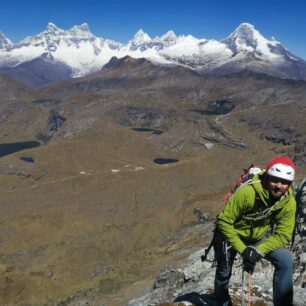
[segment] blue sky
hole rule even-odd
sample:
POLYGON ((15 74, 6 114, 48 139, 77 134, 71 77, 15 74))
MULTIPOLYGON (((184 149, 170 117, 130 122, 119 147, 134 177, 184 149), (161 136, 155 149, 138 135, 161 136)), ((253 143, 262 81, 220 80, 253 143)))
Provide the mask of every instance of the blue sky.
POLYGON ((138 30, 142 29, 152 37, 159 36, 172 29, 177 34, 190 34, 198 38, 217 39, 222 39, 228 36, 241 22, 250 22, 264 36, 270 40, 272 36, 290 51, 306 60, 306 0, 228 0, 152 0, 73 0, 55 0, 51 1, 33 0, 17 0, 11 1, 1 0, 0 5, 0 30, 14 42, 18 42, 27 36, 34 35, 44 30, 48 22, 52 22, 62 29, 68 29, 75 25, 79 25, 85 22, 89 24, 92 33, 97 36, 112 39, 124 43, 131 39, 138 30))

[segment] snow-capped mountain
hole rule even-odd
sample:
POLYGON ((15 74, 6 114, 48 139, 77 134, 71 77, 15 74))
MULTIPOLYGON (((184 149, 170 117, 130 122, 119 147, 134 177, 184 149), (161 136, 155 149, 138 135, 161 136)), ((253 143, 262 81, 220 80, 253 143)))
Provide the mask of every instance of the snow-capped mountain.
POLYGON ((274 46, 280 43, 276 41, 270 41, 266 39, 255 29, 253 25, 245 23, 243 23, 231 34, 225 39, 221 42, 225 43, 232 52, 235 53, 242 51, 248 51, 253 53, 260 57, 261 56, 266 56, 268 60, 273 58, 273 54, 269 48, 269 45, 274 46))
POLYGON ((49 22, 45 31, 33 36, 28 37, 15 45, 0 32, 0 70, 16 78, 16 69, 22 69, 23 75, 27 75, 24 70, 31 69, 31 63, 34 62, 35 75, 39 78, 40 64, 44 67, 44 79, 27 83, 31 85, 39 85, 64 78, 82 76, 99 70, 114 56, 120 58, 128 55, 135 58, 145 58, 157 64, 169 64, 184 65, 203 73, 229 73, 247 69, 279 77, 297 79, 306 79, 306 62, 291 53, 278 42, 273 39, 269 40, 263 37, 251 24, 243 23, 232 33, 226 38, 220 41, 215 40, 199 39, 190 35, 184 36, 177 36, 172 30, 159 37, 152 38, 141 29, 126 45, 115 41, 94 36, 90 31, 89 26, 85 23, 79 26, 75 26, 68 30, 61 29, 49 22), (52 68, 53 76, 45 81, 49 64, 52 68), (59 64, 61 68, 60 71, 65 73, 57 77, 54 73, 59 64))
POLYGON ((0 30, 0 49, 8 48, 8 47, 12 45, 12 43, 8 38, 4 36, 4 35, 0 30))
POLYGON ((34 36, 27 37, 19 43, 9 48, 5 48, 0 51, 0 67, 8 67, 17 66, 25 62, 28 62, 43 56, 55 61, 65 64, 71 68, 74 77, 86 74, 99 69, 113 56, 112 53, 121 47, 121 44, 110 40, 95 37, 91 32, 87 24, 85 23, 79 26, 75 26, 66 31, 59 28, 52 23, 49 23, 45 31, 34 36), (103 49, 103 56, 101 53, 103 49))

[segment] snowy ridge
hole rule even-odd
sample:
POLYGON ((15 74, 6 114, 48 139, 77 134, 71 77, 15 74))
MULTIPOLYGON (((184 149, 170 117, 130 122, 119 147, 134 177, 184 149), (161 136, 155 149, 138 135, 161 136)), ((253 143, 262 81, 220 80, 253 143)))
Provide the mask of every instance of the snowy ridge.
MULTIPOLYGON (((72 77, 82 76, 99 70, 114 56, 120 58, 128 55, 135 58, 143 57, 159 64, 175 64, 184 65, 202 72, 210 72, 221 68, 225 65, 235 65, 245 58, 251 54, 253 58, 267 63, 271 66, 285 66, 290 78, 291 65, 294 65, 295 74, 300 64, 305 68, 306 62, 292 54, 277 41, 264 38, 254 26, 247 23, 243 23, 225 39, 220 41, 215 40, 199 39, 190 35, 184 36, 177 36, 173 31, 169 31, 163 35, 152 38, 142 30, 138 31, 133 38, 125 45, 115 41, 94 36, 91 32, 87 23, 75 26, 68 30, 59 29, 54 23, 49 23, 44 31, 36 35, 27 37, 19 43, 14 44, 0 32, 0 67, 16 67, 25 62, 31 61, 40 57, 65 64, 72 69, 72 77)), ((306 74, 300 68, 299 74, 303 79, 306 74)), ((294 74, 292 78, 298 78, 294 74)))
POLYGON ((0 49, 3 49, 8 47, 12 45, 13 45, 11 41, 6 37, 4 35, 0 30, 0 49))

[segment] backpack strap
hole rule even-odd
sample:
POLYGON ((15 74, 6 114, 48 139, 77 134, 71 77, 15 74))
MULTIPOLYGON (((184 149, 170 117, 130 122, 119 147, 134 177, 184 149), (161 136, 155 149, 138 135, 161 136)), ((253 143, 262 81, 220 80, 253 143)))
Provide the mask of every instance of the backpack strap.
MULTIPOLYGON (((255 200, 252 209, 241 217, 244 220, 254 221, 258 221, 263 220, 267 218, 272 214, 273 208, 277 205, 279 201, 276 201, 273 205, 262 211, 258 211, 258 207, 257 207, 262 201, 256 191, 253 187, 255 194, 255 200)), ((258 183, 262 182, 260 180, 252 181, 252 179, 250 179, 240 186, 239 187, 238 189, 245 186, 252 185, 252 186, 257 183, 258 183)))
POLYGON ((280 200, 276 201, 273 205, 267 208, 262 211, 258 211, 258 210, 257 206, 261 204, 262 202, 262 201, 259 196, 255 190, 255 199, 253 207, 250 211, 250 212, 242 216, 243 221, 244 220, 255 221, 260 221, 265 219, 271 216, 273 212, 274 207, 278 204, 280 200))

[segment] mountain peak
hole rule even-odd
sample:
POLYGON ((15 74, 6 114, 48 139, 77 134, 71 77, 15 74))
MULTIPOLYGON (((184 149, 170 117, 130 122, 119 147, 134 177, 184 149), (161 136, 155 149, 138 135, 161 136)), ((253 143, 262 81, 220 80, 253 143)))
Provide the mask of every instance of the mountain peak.
POLYGON ((90 39, 94 37, 94 36, 90 31, 90 29, 87 23, 84 23, 78 26, 73 26, 68 32, 74 37, 81 39, 90 39))
POLYGON ((168 41, 176 40, 177 38, 177 37, 173 30, 171 30, 165 33, 165 34, 161 36, 160 40, 165 41, 165 40, 168 41))
POLYGON ((133 39, 133 42, 137 44, 145 43, 151 41, 151 37, 141 29, 135 34, 135 35, 133 39))
POLYGON ((85 32, 90 32, 90 29, 88 24, 86 23, 84 23, 78 26, 74 26, 73 25, 72 30, 77 30, 85 32))
POLYGON ((242 23, 235 29, 233 33, 232 32, 228 38, 229 38, 237 40, 246 40, 248 41, 254 39, 255 36, 259 34, 261 37, 261 35, 255 28, 252 24, 246 23, 242 23))
POLYGON ((46 29, 48 32, 54 32, 60 30, 54 23, 50 22, 49 22, 46 29))
POLYGON ((113 56, 108 63, 103 66, 102 71, 104 71, 118 69, 122 71, 131 69, 132 68, 136 68, 145 65, 146 67, 150 66, 150 68, 153 64, 148 60, 144 58, 134 58, 128 55, 121 58, 117 58, 116 56, 113 56))
POLYGON ((251 31, 255 30, 255 28, 252 24, 248 23, 241 23, 236 29, 235 31, 242 30, 247 31, 247 30, 251 31))
POLYGON ((7 47, 13 44, 12 43, 0 30, 0 49, 2 49, 7 47))
POLYGON ((230 34, 227 38, 222 41, 224 43, 235 53, 242 50, 246 51, 250 51, 252 52, 261 46, 266 45, 269 41, 260 34, 255 28, 252 24, 246 23, 241 23, 235 30, 235 31, 230 34))

